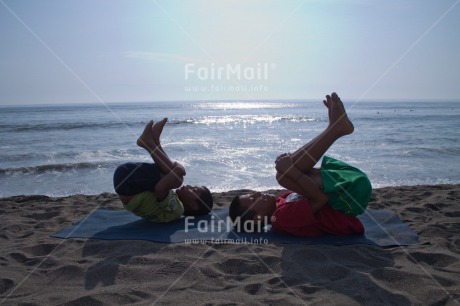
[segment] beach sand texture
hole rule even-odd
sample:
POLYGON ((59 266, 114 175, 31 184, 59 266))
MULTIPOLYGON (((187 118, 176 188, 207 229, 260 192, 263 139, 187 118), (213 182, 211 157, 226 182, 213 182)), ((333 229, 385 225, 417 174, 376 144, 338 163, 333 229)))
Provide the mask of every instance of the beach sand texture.
MULTIPOLYGON (((87 239, 57 239, 49 236, 83 218, 99 207, 120 209, 121 205, 115 194, 106 193, 95 196, 77 195, 59 198, 40 196, 18 196, 0 199, 0 305, 110 305, 123 304, 146 305, 194 305, 198 304, 257 305, 279 304, 284 305, 460 305, 460 185, 436 185, 432 186, 390 187, 375 190, 369 208, 394 210, 420 237, 420 244, 407 247, 382 248, 368 245, 336 246, 280 244, 242 244, 238 245, 220 244, 168 244, 143 241, 110 241, 87 239)), ((213 194, 218 208, 228 206, 233 197, 242 190, 213 194)))

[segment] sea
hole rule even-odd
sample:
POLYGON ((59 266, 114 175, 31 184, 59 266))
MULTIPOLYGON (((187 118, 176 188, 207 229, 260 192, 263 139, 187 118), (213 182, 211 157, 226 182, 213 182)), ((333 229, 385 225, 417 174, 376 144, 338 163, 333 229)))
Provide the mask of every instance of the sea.
MULTIPOLYGON (((113 192, 113 173, 117 166, 126 162, 151 162, 151 158, 145 150, 136 146, 136 140, 149 120, 157 121, 167 116, 168 120, 161 137, 163 147, 170 158, 184 165, 186 169, 185 184, 206 185, 213 193, 239 189, 265 190, 280 188, 275 179, 274 161, 279 154, 294 151, 320 133, 328 124, 327 110, 321 101, 280 100, 276 101, 221 101, 109 103, 70 105, 0 106, 0 197, 37 194, 52 196, 64 196, 78 194, 99 194, 103 192, 113 192)), ((345 106, 355 127, 354 134, 339 139, 326 153, 359 168, 368 174, 374 188, 389 186, 460 183, 460 103, 436 101, 345 101, 345 106)))

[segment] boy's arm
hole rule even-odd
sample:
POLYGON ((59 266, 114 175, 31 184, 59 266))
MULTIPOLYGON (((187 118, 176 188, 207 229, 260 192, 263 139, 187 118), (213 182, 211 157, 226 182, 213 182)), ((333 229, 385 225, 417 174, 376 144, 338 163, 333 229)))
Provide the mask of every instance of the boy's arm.
POLYGON ((160 146, 154 145, 156 146, 149 147, 148 150, 154 161, 160 168, 161 172, 166 175, 174 169, 175 165, 170 159, 161 146, 160 146))
POLYGON ((183 166, 178 163, 174 163, 174 168, 160 179, 155 186, 154 191, 156 196, 159 201, 165 199, 171 189, 177 188, 181 186, 183 182, 183 178, 185 174, 185 170, 183 166))
POLYGON ((277 178, 278 182, 284 187, 290 190, 302 195, 308 199, 311 208, 314 214, 315 213, 328 202, 328 197, 308 175, 302 172, 297 168, 296 168, 292 159, 289 154, 283 154, 277 158, 276 162, 277 178))

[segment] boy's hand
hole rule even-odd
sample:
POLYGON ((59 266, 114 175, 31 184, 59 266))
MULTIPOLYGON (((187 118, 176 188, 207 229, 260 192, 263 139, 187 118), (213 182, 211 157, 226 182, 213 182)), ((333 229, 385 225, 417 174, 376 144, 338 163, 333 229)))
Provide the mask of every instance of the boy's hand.
POLYGON ((275 163, 275 168, 279 173, 286 174, 294 167, 294 162, 291 157, 289 153, 284 153, 280 155, 279 155, 276 160, 275 163))
POLYGON ((178 171, 180 175, 185 176, 186 174, 185 167, 181 164, 177 162, 174 162, 174 167, 177 168, 177 172, 178 171))

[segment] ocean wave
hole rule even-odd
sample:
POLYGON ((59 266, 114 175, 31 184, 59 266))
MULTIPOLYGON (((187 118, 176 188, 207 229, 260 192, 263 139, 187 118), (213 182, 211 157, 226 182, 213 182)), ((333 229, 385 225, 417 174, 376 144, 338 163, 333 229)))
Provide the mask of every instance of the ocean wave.
POLYGON ((81 162, 77 163, 67 163, 49 164, 33 166, 18 167, 4 168, 0 168, 0 175, 7 175, 28 174, 26 175, 34 174, 34 175, 46 173, 57 172, 61 172, 81 170, 87 169, 114 168, 116 167, 115 163, 111 162, 81 162))
POLYGON ((87 129, 104 129, 108 128, 131 127, 139 126, 139 122, 125 122, 113 121, 111 122, 66 122, 48 123, 26 124, 21 125, 7 124, 0 125, 0 130, 14 132, 36 132, 43 131, 62 130, 87 129))
POLYGON ((441 114, 430 114, 413 112, 409 111, 405 112, 396 111, 392 112, 388 111, 387 112, 383 111, 373 110, 374 113, 362 115, 358 114, 353 114, 353 119, 364 121, 378 121, 391 119, 398 120, 402 120, 403 117, 406 120, 411 120, 418 123, 429 121, 435 121, 443 122, 446 120, 450 120, 457 123, 460 117, 458 114, 446 112, 441 114))
MULTIPOLYGON (((55 163, 59 162, 63 163, 68 161, 83 160, 86 162, 108 162, 118 160, 136 160, 140 158, 139 151, 135 149, 120 149, 104 151, 106 150, 80 151, 58 152, 42 152, 34 151, 26 153, 19 153, 12 150, 9 154, 5 151, 0 154, 0 160, 4 163, 12 162, 15 163, 36 161, 40 162, 55 163)), ((13 149, 17 151, 17 148, 13 149)))
POLYGON ((23 153, 19 153, 15 152, 11 154, 0 154, 0 158, 2 162, 17 162, 39 160, 47 160, 64 159, 68 159, 75 158, 79 152, 51 152, 45 153, 41 152, 37 152, 33 152, 23 153))
POLYGON ((442 155, 455 156, 460 156, 460 148, 456 147, 414 147, 416 148, 411 148, 404 151, 403 155, 413 157, 438 157, 442 155))
MULTIPOLYGON (((39 132, 59 130, 65 131, 79 129, 89 129, 93 130, 98 129, 127 128, 139 128, 147 123, 147 121, 126 122, 114 121, 108 121, 104 122, 62 122, 48 123, 26 124, 19 125, 13 124, 0 124, 0 131, 5 132, 39 132)), ((321 118, 315 118, 307 116, 283 115, 265 115, 256 114, 252 115, 238 115, 216 116, 207 116, 176 119, 171 119, 168 123, 176 126, 178 125, 191 124, 206 124, 204 125, 217 124, 244 123, 268 123, 288 121, 291 122, 304 122, 321 120, 321 118)))
POLYGON ((227 116, 207 116, 196 118, 191 118, 179 120, 171 120, 170 124, 176 125, 187 124, 198 124, 209 125, 220 124, 224 125, 228 124, 251 123, 260 123, 289 122, 304 122, 321 121, 323 118, 315 118, 307 116, 297 116, 291 115, 287 116, 283 115, 231 115, 227 116))

